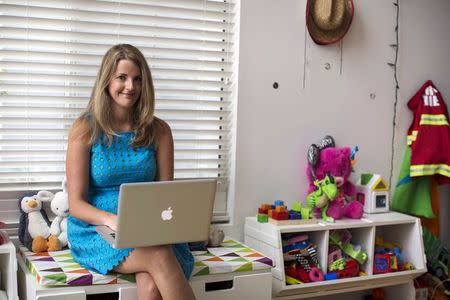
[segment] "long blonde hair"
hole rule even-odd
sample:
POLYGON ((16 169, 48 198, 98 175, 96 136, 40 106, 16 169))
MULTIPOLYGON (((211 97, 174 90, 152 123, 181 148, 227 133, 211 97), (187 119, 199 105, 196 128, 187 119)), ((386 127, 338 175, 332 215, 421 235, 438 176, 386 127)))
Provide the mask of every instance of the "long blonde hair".
POLYGON ((89 122, 90 140, 91 144, 95 142, 100 138, 104 138, 110 145, 114 137, 118 135, 113 129, 112 107, 111 102, 112 100, 108 90, 109 83, 117 67, 119 61, 126 59, 132 61, 141 70, 142 83, 140 96, 135 105, 132 115, 133 129, 135 135, 131 145, 134 147, 148 147, 154 142, 157 134, 161 128, 161 121, 154 116, 155 97, 152 77, 150 69, 142 53, 134 46, 127 44, 118 44, 109 49, 104 56, 99 70, 96 79, 86 111, 80 118, 87 120, 89 122))

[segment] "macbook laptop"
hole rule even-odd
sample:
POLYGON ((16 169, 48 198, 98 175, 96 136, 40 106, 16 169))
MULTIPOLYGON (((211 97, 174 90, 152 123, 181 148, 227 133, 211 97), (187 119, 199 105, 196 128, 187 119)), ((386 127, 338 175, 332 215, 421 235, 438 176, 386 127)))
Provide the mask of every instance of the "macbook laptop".
POLYGON ((199 179, 197 180, 186 180, 134 183, 127 183, 120 186, 118 209, 118 223, 116 232, 106 226, 96 226, 97 232, 115 248, 139 247, 208 240, 209 230, 212 217, 216 187, 216 179, 199 179))

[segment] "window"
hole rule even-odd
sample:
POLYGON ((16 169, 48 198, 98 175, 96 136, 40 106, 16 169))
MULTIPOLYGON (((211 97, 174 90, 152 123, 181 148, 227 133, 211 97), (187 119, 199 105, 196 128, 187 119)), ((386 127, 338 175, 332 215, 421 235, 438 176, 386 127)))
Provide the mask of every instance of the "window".
POLYGON ((218 178, 220 183, 215 215, 226 219, 226 192, 228 184, 231 132, 232 100, 234 93, 234 25, 236 6, 232 1, 181 0, 75 1, 41 0, 30 1, 4 1, 0 5, 0 220, 18 219, 17 199, 23 196, 25 192, 46 189, 60 189, 62 179, 65 173, 65 156, 68 132, 72 121, 85 109, 103 54, 113 45, 119 43, 129 43, 138 47, 148 59, 154 79, 156 98, 156 115, 170 123, 173 132, 175 147, 175 178, 218 178))

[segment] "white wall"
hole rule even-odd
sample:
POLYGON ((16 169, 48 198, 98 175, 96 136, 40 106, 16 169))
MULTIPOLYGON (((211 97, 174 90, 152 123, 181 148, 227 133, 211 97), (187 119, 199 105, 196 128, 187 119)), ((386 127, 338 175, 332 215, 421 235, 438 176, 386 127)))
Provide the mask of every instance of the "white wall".
MULTIPOLYGON (((306 0, 241 0, 239 76, 235 173, 233 226, 226 228, 227 233, 243 241, 243 226, 245 217, 256 214, 258 205, 280 199, 290 205, 296 200, 304 200, 307 188, 305 170, 307 150, 310 144, 318 142, 326 134, 333 134, 338 146, 359 146, 355 171, 357 176, 362 172, 378 172, 388 181, 390 173, 391 145, 395 87, 392 68, 386 64, 393 61, 395 52, 389 45, 395 42, 395 8, 390 0, 355 0, 355 15, 352 26, 340 45, 319 46, 313 43, 305 27, 305 14, 306 0), (271 87, 274 82, 280 83, 278 90, 271 87), (324 68, 326 63, 330 63, 331 69, 324 68)), ((450 45, 447 32, 450 28, 450 2, 446 0, 423 1, 419 0, 402 0, 401 4, 400 37, 400 63, 399 68, 400 88, 395 145, 393 185, 396 181, 404 149, 406 131, 413 116, 406 108, 406 102, 428 77, 433 80, 448 102, 450 96, 448 52, 450 45)), ((448 189, 444 195, 448 200, 448 189)))

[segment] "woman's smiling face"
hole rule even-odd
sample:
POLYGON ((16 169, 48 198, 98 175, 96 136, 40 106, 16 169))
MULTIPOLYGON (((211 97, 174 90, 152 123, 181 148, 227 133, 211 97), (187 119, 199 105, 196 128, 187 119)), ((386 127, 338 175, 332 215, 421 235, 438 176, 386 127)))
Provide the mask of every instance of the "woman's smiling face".
POLYGON ((110 80, 108 88, 109 93, 113 101, 112 100, 113 109, 126 110, 130 110, 138 100, 140 96, 142 84, 142 80, 141 71, 137 65, 133 61, 124 59, 119 61, 117 67, 110 80))

